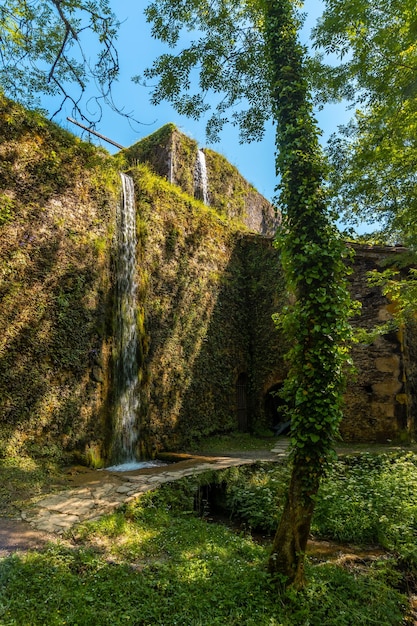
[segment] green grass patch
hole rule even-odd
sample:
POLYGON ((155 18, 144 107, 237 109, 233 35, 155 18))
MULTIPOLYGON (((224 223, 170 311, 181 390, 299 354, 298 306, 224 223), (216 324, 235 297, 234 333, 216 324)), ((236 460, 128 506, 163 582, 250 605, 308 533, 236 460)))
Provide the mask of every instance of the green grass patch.
POLYGON ((80 527, 74 536, 76 546, 55 545, 40 553, 13 556, 0 561, 0 622, 3 626, 86 625, 117 626, 124 624, 174 626, 279 626, 376 624, 390 626, 402 623, 404 597, 386 584, 375 571, 350 572, 335 566, 308 564, 309 587, 303 592, 280 592, 272 587, 265 568, 269 549, 254 542, 251 537, 235 533, 225 526, 209 523, 195 516, 189 506, 196 479, 191 479, 189 489, 185 484, 171 492, 169 486, 147 495, 124 511, 80 527))
POLYGON ((410 452, 377 455, 365 454, 347 457, 333 466, 328 476, 321 486, 314 518, 313 531, 340 541, 362 544, 378 544, 405 557, 417 568, 417 454, 410 452))
POLYGON ((270 451, 277 442, 277 438, 272 435, 267 433, 263 436, 252 435, 247 433, 242 433, 237 432, 229 434, 218 435, 205 438, 187 449, 187 452, 194 454, 221 455, 230 452, 236 453, 239 452, 246 452, 262 450, 263 451, 270 451))
MULTIPOLYGON (((234 532, 226 526, 209 522, 196 516, 195 507, 199 497, 217 489, 231 516, 245 521, 247 527, 274 530, 284 501, 289 469, 283 465, 261 462, 250 467, 234 468, 186 478, 164 485, 114 514, 73 529, 69 536, 73 543, 52 545, 40 553, 16 554, 0 561, 0 626, 88 625, 113 626, 132 624, 139 626, 214 626, 227 624, 233 626, 350 626, 354 624, 392 626, 406 623, 407 598, 398 591, 415 579, 415 540, 417 532, 417 456, 413 453, 386 453, 377 455, 362 454, 345 457, 335 464, 320 489, 313 525, 314 535, 357 544, 380 544, 391 553, 368 564, 351 564, 345 567, 334 563, 307 559, 308 586, 302 592, 278 590, 272 586, 266 570, 269 547, 255 542, 247 532, 234 532)), ((15 478, 26 486, 37 484, 39 489, 46 484, 46 471, 24 460, 15 478)), ((16 459, 8 468, 19 469, 16 459)))
MULTIPOLYGON (((413 452, 387 452, 378 454, 367 453, 344 456, 332 466, 320 487, 311 531, 316 536, 342 542, 349 542, 361 545, 378 545, 401 556, 417 569, 417 465, 417 455, 413 452)), ((232 517, 242 520, 251 529, 273 533, 277 526, 285 500, 290 471, 286 465, 264 462, 259 462, 253 466, 228 469, 213 476, 213 480, 224 484, 224 505, 232 517)))

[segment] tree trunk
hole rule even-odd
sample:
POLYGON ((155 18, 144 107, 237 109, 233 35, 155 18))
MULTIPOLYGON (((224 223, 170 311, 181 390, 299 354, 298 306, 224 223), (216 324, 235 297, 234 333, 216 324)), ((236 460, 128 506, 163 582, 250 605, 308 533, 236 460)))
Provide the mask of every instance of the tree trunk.
POLYGON ((304 568, 305 552, 310 530, 311 522, 315 504, 315 498, 319 485, 319 477, 312 479, 311 471, 306 464, 295 461, 293 468, 287 501, 275 536, 268 566, 269 572, 277 582, 281 582, 286 586, 293 585, 298 588, 302 587, 305 583, 304 568))

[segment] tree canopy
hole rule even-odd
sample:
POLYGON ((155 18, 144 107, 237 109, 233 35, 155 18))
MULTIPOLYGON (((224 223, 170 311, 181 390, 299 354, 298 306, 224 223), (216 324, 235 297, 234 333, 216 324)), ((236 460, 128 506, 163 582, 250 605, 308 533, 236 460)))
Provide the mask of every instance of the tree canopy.
POLYGON ((329 150, 332 165, 331 190, 334 205, 347 222, 359 220, 379 221, 389 242, 401 241, 415 248, 417 241, 417 233, 414 225, 417 203, 417 22, 414 0, 327 0, 325 10, 314 32, 315 46, 321 53, 309 67, 319 102, 347 100, 355 111, 352 121, 332 137, 329 150))
POLYGON ((197 119, 211 111, 206 125, 206 133, 209 140, 216 141, 224 125, 229 122, 239 127, 241 140, 246 141, 258 140, 262 137, 266 120, 270 119, 272 112, 265 57, 265 44, 260 27, 263 18, 259 3, 253 0, 180 0, 174 3, 167 0, 153 0, 145 10, 148 21, 152 24, 152 34, 170 47, 174 51, 162 54, 144 74, 145 79, 159 79, 152 91, 152 103, 157 104, 163 100, 169 101, 179 113, 197 119))
MULTIPOLYGON (((99 121, 103 103, 114 107, 111 93, 112 85, 119 72, 118 53, 115 43, 119 22, 110 8, 108 0, 4 0, 0 6, 0 89, 8 96, 29 107, 39 106, 39 95, 57 96, 58 108, 51 117, 59 112, 67 101, 71 102, 73 113, 90 122, 99 121), (82 101, 89 83, 94 83, 96 93, 89 98, 94 100, 96 105, 91 117, 82 101), (97 57, 91 61, 87 52, 87 42, 91 43, 92 38, 98 45, 97 57)), ((90 102, 89 112, 93 109, 90 102)))

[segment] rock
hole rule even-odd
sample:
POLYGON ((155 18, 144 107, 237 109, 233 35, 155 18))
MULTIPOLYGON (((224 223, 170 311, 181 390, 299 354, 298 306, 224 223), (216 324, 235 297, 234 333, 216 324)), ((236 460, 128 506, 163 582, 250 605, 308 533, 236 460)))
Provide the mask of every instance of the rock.
POLYGON ((94 365, 91 372, 91 377, 93 381, 101 384, 104 383, 104 375, 102 370, 100 366, 96 365, 94 365))

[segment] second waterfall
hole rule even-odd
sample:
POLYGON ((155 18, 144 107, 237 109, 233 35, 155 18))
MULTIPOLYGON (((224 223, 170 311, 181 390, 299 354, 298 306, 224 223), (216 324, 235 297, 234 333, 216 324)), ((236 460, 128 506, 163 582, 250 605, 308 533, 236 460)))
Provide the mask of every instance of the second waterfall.
POLYGON ((136 316, 137 308, 136 251, 136 215, 133 179, 121 172, 123 195, 117 217, 117 262, 116 293, 117 303, 116 326, 115 399, 114 435, 112 456, 114 461, 121 462, 131 461, 135 459, 135 450, 139 435, 137 422, 139 404, 137 346, 138 341, 136 316))
POLYGON ((201 200, 204 204, 209 205, 208 186, 208 179, 206 161, 205 153, 201 148, 197 152, 196 160, 194 168, 194 195, 197 199, 201 200))

